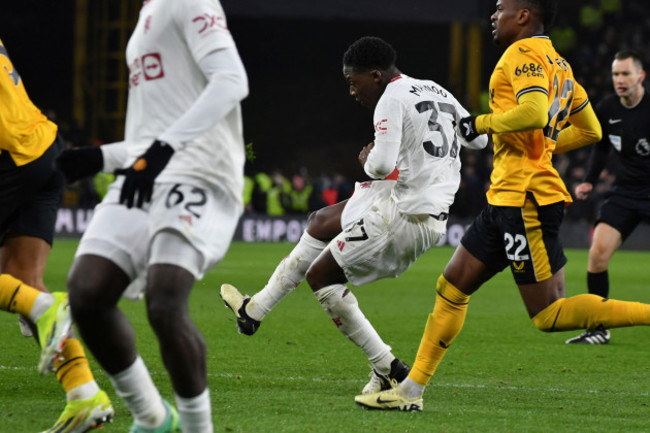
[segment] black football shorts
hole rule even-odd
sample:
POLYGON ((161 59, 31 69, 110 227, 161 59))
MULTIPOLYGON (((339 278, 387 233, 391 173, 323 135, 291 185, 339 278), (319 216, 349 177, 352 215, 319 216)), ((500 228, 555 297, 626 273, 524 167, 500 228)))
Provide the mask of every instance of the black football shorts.
POLYGON ((609 196, 600 208, 597 219, 596 224, 603 222, 613 227, 621 233, 623 242, 628 237, 637 226, 640 222, 650 223, 650 198, 633 198, 613 193, 609 196))
POLYGON ((56 158, 63 149, 66 143, 59 136, 41 157, 25 165, 16 167, 8 152, 1 152, 0 157, 0 245, 4 244, 6 236, 10 233, 14 233, 41 238, 52 244, 58 208, 62 198, 64 183, 61 173, 55 170, 54 164, 56 158))
POLYGON ((509 265, 517 285, 536 283, 548 279, 563 267, 567 262, 559 235, 560 226, 564 211, 564 201, 539 207, 532 194, 528 194, 523 208, 488 205, 471 224, 461 240, 462 245, 475 257, 485 264, 491 271, 500 272, 509 265))

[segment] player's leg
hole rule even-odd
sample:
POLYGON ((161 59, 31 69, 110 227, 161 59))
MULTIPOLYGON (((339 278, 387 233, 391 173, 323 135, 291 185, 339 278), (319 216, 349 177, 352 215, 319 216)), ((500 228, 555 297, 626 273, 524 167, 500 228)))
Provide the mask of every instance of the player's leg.
POLYGON ((246 295, 242 295, 234 286, 227 284, 222 286, 221 295, 228 307, 236 314, 239 332, 248 335, 254 334, 260 325, 261 320, 289 293, 294 290, 304 278, 307 270, 311 264, 332 239, 341 232, 343 226, 347 226, 362 217, 371 205, 379 198, 389 195, 395 181, 374 181, 356 183, 354 195, 348 200, 321 209, 311 214, 308 219, 308 225, 299 242, 289 255, 282 260, 263 289, 250 298, 246 295))
POLYGON ((164 405, 144 363, 136 351, 134 330, 128 320, 117 305, 130 280, 122 268, 107 258, 90 254, 81 254, 75 259, 68 280, 71 308, 78 328, 87 346, 99 363, 107 373, 117 393, 125 402, 135 420, 152 428, 166 420, 168 410, 164 405))
POLYGON ((329 250, 325 250, 316 260, 309 269, 307 273, 307 279, 317 299, 320 303, 340 332, 364 351, 372 366, 371 379, 369 383, 364 386, 362 393, 371 393, 394 386, 392 382, 400 383, 409 371, 409 367, 393 355, 390 347, 381 338, 370 322, 361 311, 356 298, 346 285, 347 279, 343 271, 334 258, 329 250))
POLYGON ((512 217, 513 243, 511 247, 517 256, 511 263, 511 268, 530 317, 537 328, 546 332, 580 329, 593 330, 602 327, 607 328, 640 325, 650 325, 650 305, 633 302, 624 302, 590 294, 585 294, 566 298, 565 292, 563 268, 566 262, 559 236, 559 229, 563 215, 563 202, 542 206, 537 205, 533 199, 528 198, 521 212, 523 229, 517 227, 518 223, 512 217))
MULTIPOLYGON (((609 262, 613 254, 620 246, 622 242, 622 236, 618 230, 606 223, 600 221, 594 230, 591 246, 589 252, 587 276, 587 285, 589 294, 600 296, 604 298, 609 298, 609 281, 608 270, 609 262)), ((579 335, 565 341, 568 344, 607 344, 610 340, 610 330, 603 328, 596 329, 588 329, 579 335)))
POLYGON ((621 245, 623 240, 620 231, 605 222, 602 222, 595 226, 591 246, 589 251, 587 280, 589 293, 605 298, 609 297, 609 287, 608 270, 609 262, 613 254, 621 245))
POLYGON ((68 279, 70 302, 73 315, 86 345, 107 373, 116 392, 124 401, 134 419, 149 427, 154 427, 165 420, 170 410, 165 405, 143 361, 136 351, 133 328, 126 317, 118 308, 118 302, 130 284, 145 269, 149 235, 148 228, 149 221, 146 213, 138 209, 129 209, 118 204, 120 185, 113 183, 102 203, 95 210, 94 215, 81 240, 68 279))
MULTIPOLYGON (((609 277, 608 273, 609 261, 614 253, 640 222, 643 208, 648 206, 636 201, 615 195, 611 195, 601 207, 596 224, 589 253, 587 276, 588 293, 605 298, 609 298, 609 277)), ((569 344, 607 344, 610 340, 610 330, 603 328, 589 329, 577 336, 565 341, 569 344)))
MULTIPOLYGON (((4 244, 0 247, 0 270, 4 273, 10 274, 24 283, 42 292, 48 293, 43 281, 43 276, 51 248, 50 244, 46 242, 41 238, 30 236, 24 236, 13 233, 7 235, 4 240, 4 244)), ((25 337, 30 337, 36 333, 35 325, 23 315, 20 315, 20 322, 21 332, 25 337)))
POLYGON ((320 209, 310 214, 306 229, 295 248, 278 265, 264 288, 251 297, 244 296, 235 288, 231 285, 223 285, 221 289, 221 295, 227 306, 233 310, 237 316, 239 332, 250 336, 255 333, 259 326, 261 321, 282 299, 297 287, 304 278, 307 270, 311 264, 326 246, 329 241, 341 231, 340 218, 347 201, 320 209))
POLYGON ((316 260, 307 272, 307 279, 318 300, 342 333, 364 350, 373 366, 371 381, 362 389, 365 394, 388 388, 403 380, 408 372, 408 366, 394 357, 389 346, 385 344, 361 311, 354 295, 346 286, 346 280, 357 287, 382 278, 395 278, 403 272, 422 254, 434 245, 445 232, 446 223, 427 216, 420 218, 405 216, 398 211, 393 201, 387 198, 375 201, 369 211, 330 242, 329 246, 316 260))
MULTIPOLYGON (((189 295, 194 282, 194 276, 184 268, 169 264, 152 264, 148 270, 146 294, 147 310, 149 321, 158 339, 163 362, 170 376, 176 396, 176 404, 180 413, 184 431, 189 433, 198 432, 213 432, 209 391, 207 385, 206 350, 205 342, 200 332, 189 317, 188 306, 189 295)), ((167 421, 174 423, 173 415, 167 421)))
POLYGON ((423 406, 422 398, 426 385, 431 379, 449 347, 461 330, 466 316, 470 295, 495 274, 508 265, 503 256, 503 238, 495 221, 493 207, 489 206, 476 219, 465 234, 444 271, 437 281, 435 306, 428 317, 415 360, 408 376, 397 388, 376 394, 362 395, 356 397, 354 402, 366 408, 386 410, 421 411, 423 406))
POLYGON ((146 294, 148 317, 160 343, 162 358, 170 376, 176 394, 175 399, 182 425, 182 431, 186 433, 209 433, 213 431, 210 396, 207 384, 206 349, 203 337, 190 318, 188 308, 189 295, 194 281, 200 279, 225 256, 237 226, 242 206, 228 194, 216 187, 211 188, 190 184, 159 184, 154 194, 150 211, 152 232, 154 236, 151 242, 147 276, 146 294), (168 195, 182 191, 186 201, 169 206, 168 195))

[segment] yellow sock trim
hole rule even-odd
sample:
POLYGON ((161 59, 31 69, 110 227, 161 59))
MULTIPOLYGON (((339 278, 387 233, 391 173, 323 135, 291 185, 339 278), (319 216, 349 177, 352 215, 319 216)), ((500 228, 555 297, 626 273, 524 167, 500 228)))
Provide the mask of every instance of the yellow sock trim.
POLYGON ((469 297, 451 284, 441 275, 437 283, 437 292, 436 301, 433 312, 429 315, 414 364, 408 378, 419 384, 425 386, 430 380, 445 354, 447 349, 463 327, 469 301, 469 297))
POLYGON ((57 380, 61 383, 66 393, 75 388, 89 382, 94 381, 94 377, 89 367, 89 363, 85 355, 84 349, 78 339, 74 338, 68 338, 64 345, 63 351, 55 361, 54 366, 56 373, 57 380))
POLYGON ((20 280, 8 274, 0 274, 0 310, 17 313, 28 316, 35 302, 36 297, 42 292, 24 283, 20 280))
POLYGON ((583 294, 567 298, 560 298, 532 318, 533 322, 538 329, 547 332, 562 331, 580 329, 594 329, 600 326, 607 328, 614 328, 641 325, 650 326, 650 305, 637 302, 629 302, 603 298, 599 296, 590 294, 583 294))

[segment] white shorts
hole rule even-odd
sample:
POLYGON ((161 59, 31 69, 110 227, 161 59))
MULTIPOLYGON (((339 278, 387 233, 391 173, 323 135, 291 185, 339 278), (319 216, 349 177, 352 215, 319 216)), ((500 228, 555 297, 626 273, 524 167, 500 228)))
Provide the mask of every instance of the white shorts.
POLYGON ((396 182, 393 180, 372 180, 374 181, 358 182, 355 183, 355 189, 353 194, 347 202, 341 214, 341 227, 345 229, 352 224, 356 222, 366 214, 375 201, 382 198, 390 197, 392 189, 396 182))
POLYGON ((409 268, 417 258, 436 244, 446 231, 446 221, 439 221, 428 215, 407 216, 399 212, 392 198, 384 197, 374 202, 363 216, 333 239, 328 246, 336 261, 343 270, 349 282, 355 286, 359 286, 384 278, 395 278, 409 268))
POLYGON ((161 183, 155 185, 152 201, 142 209, 128 209, 119 203, 122 178, 111 185, 105 198, 96 208, 92 219, 81 240, 75 256, 93 254, 109 259, 121 268, 133 281, 124 296, 138 299, 144 286, 146 268, 152 264, 174 264, 187 270, 198 280, 223 258, 231 242, 242 209, 232 198, 221 190, 207 188, 194 180, 183 183, 161 183))

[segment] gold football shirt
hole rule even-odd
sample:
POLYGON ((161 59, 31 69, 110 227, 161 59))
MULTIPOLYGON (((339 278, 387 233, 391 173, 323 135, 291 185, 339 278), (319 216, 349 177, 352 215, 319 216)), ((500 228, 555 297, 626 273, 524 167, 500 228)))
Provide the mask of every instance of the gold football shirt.
POLYGON ((54 141, 57 133, 57 126, 46 117, 32 102, 27 94, 19 74, 15 69, 1 40, 0 41, 0 152, 8 152, 17 166, 22 166, 40 157, 54 141))
POLYGON ((523 207, 527 191, 531 192, 540 206, 563 201, 568 204, 572 201, 567 189, 551 161, 559 133, 569 120, 569 116, 581 110, 589 104, 588 97, 583 87, 576 82, 570 65, 555 51, 549 38, 545 36, 537 36, 517 41, 508 47, 496 65, 490 80, 490 108, 494 116, 517 107, 520 96, 533 92, 541 92, 548 97, 548 123, 545 128, 493 134, 494 147, 493 170, 491 176, 491 185, 487 194, 488 202, 493 205, 523 207))

